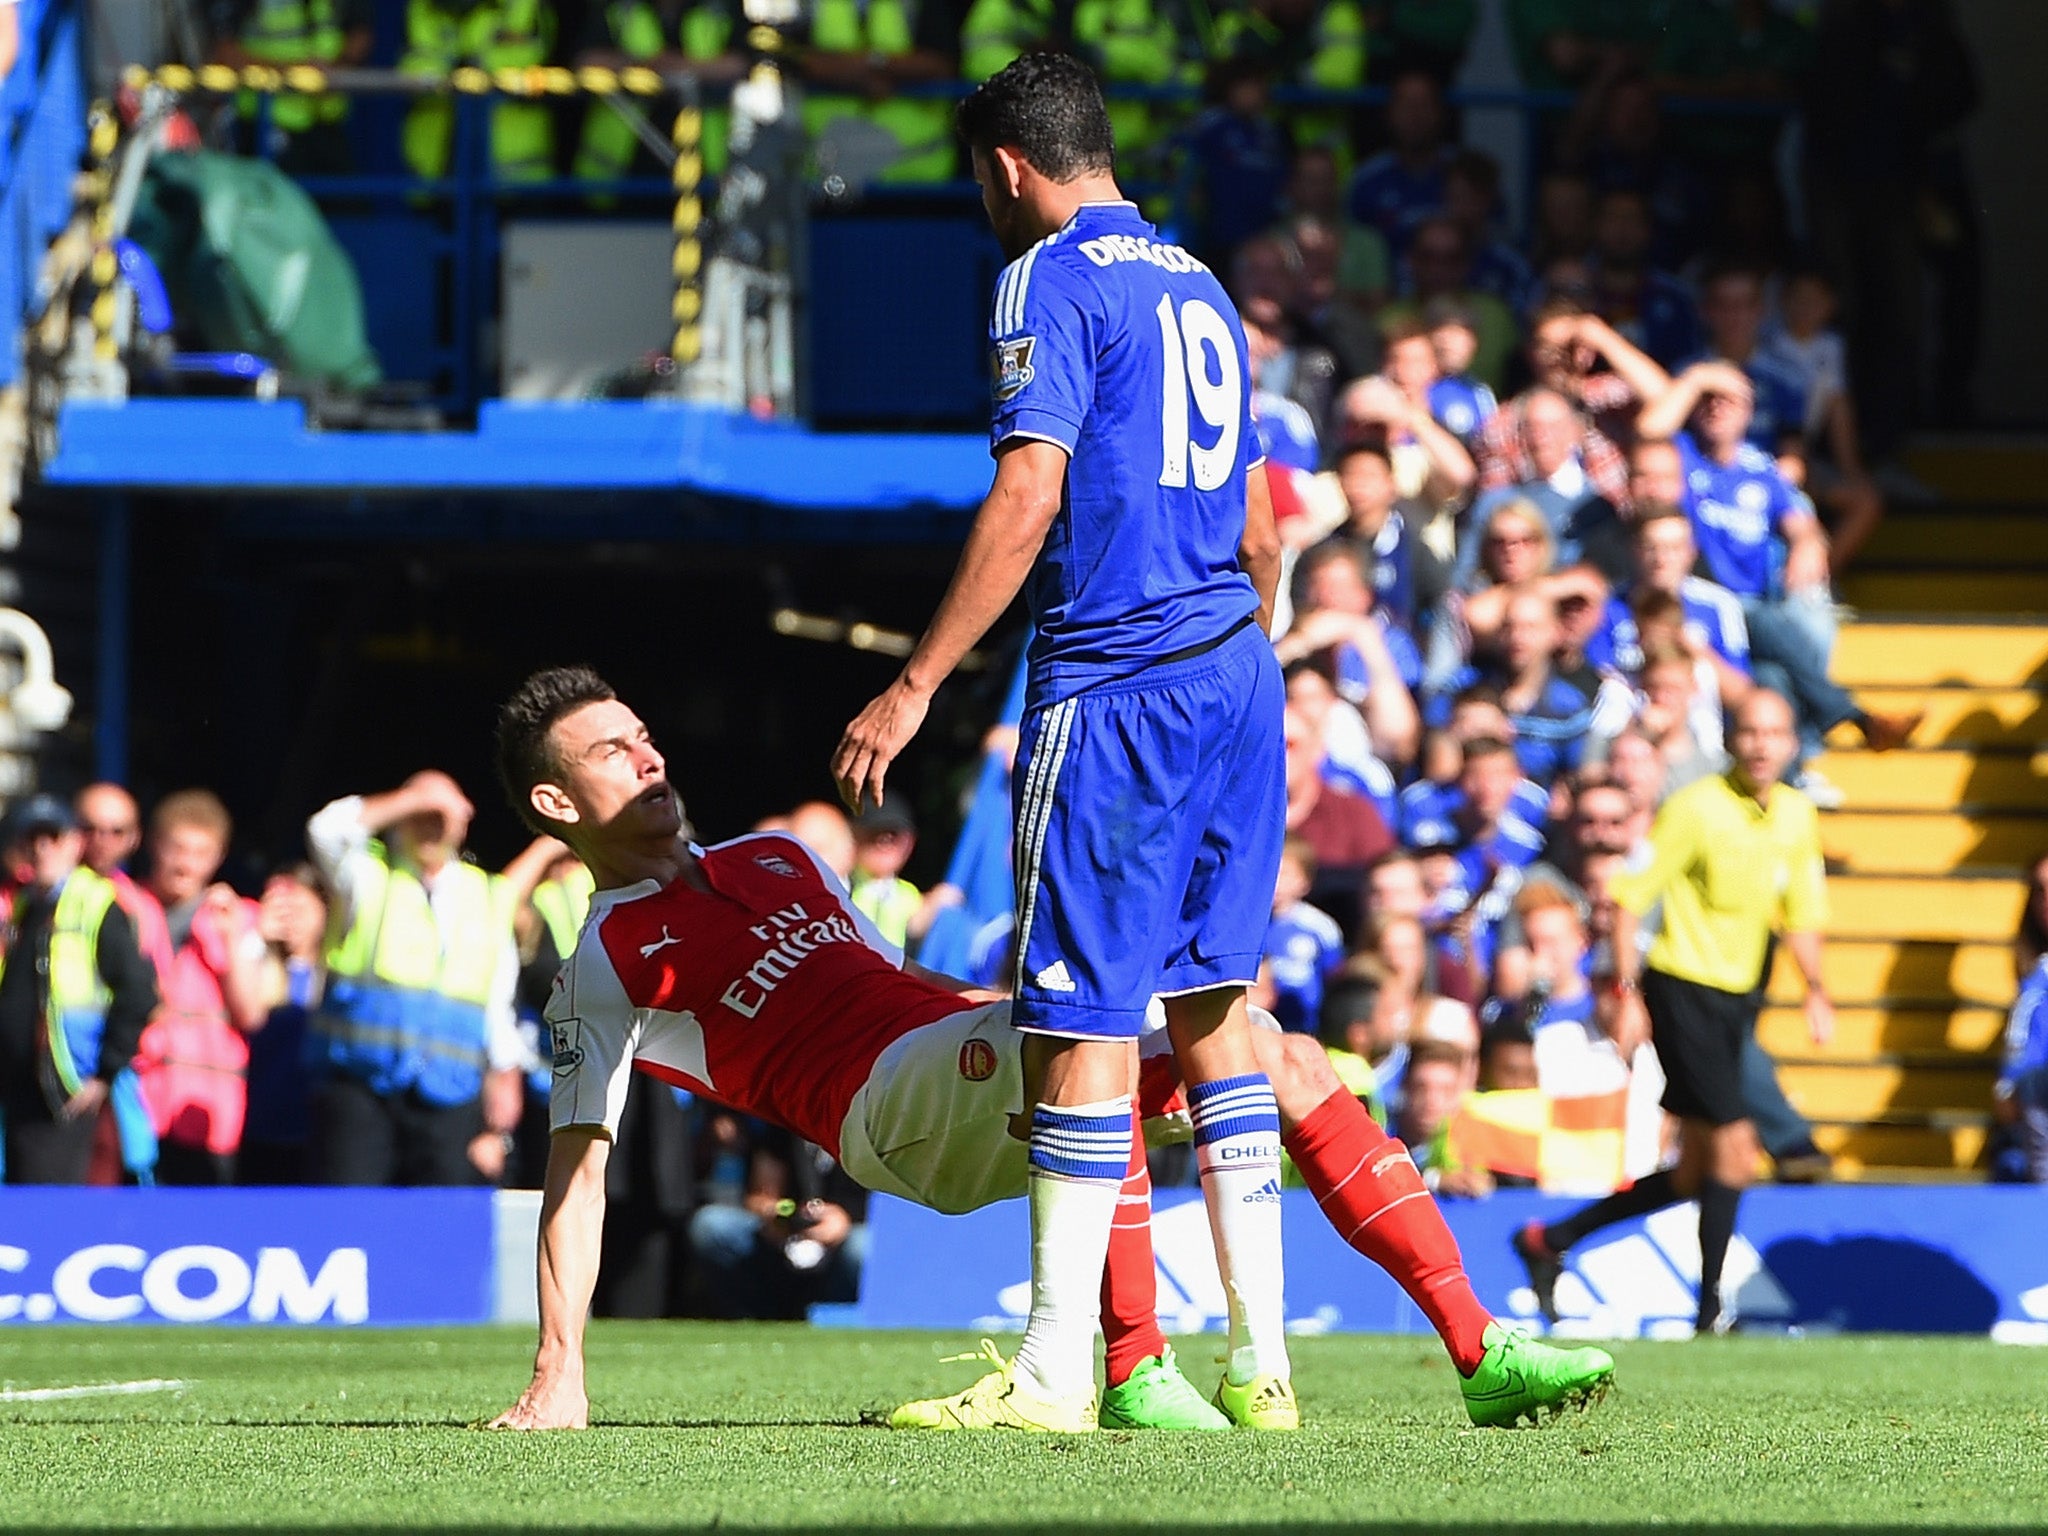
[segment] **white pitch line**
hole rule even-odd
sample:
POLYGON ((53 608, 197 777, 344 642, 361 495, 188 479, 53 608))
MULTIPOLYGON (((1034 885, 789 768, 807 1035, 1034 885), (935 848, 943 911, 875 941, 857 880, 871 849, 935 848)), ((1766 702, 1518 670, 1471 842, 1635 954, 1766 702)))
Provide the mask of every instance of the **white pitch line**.
POLYGON ((133 1381, 26 1389, 0 1389, 0 1402, 37 1402, 117 1395, 132 1395, 181 1390, 189 1384, 182 1380, 153 1378, 133 1381))

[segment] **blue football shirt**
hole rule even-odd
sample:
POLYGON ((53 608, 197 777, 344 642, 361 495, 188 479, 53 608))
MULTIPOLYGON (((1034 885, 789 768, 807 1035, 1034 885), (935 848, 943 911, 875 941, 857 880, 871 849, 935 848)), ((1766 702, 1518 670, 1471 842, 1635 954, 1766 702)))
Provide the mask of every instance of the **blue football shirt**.
POLYGON ((1804 503, 1769 454, 1746 442, 1738 449, 1732 462, 1723 466, 1703 454, 1690 434, 1682 431, 1676 437, 1685 477, 1685 509, 1691 518, 1702 563, 1711 579, 1740 598, 1769 596, 1773 575, 1772 537, 1781 535, 1787 520, 1808 514, 1804 503))
MULTIPOLYGON (((1685 576, 1679 593, 1685 631, 1746 675, 1750 672, 1748 632, 1740 601, 1730 591, 1707 579, 1685 576)), ((1603 611, 1600 625, 1584 646, 1585 661, 1595 668, 1633 674, 1643 669, 1644 659, 1637 623, 1628 602, 1633 586, 1625 586, 1614 591, 1603 611)))
POLYGON ((1248 352, 1238 315, 1215 274, 1185 250, 1164 241, 1131 203, 1086 204, 1065 226, 1006 267, 997 285, 991 320, 993 392, 992 450, 1023 437, 1056 443, 1070 455, 1065 498, 1025 591, 1036 632, 1029 653, 1031 707, 1101 682, 1131 676, 1166 656, 1216 641, 1257 611, 1257 597, 1238 560, 1246 517, 1246 475, 1263 461, 1253 417, 1248 352))

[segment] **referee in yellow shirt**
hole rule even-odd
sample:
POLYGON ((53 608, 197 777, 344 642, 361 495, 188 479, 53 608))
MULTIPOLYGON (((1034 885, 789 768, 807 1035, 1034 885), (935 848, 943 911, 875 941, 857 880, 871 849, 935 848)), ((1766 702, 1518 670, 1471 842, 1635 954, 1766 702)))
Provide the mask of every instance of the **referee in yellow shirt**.
POLYGON ((1779 694, 1758 689, 1736 711, 1730 742, 1735 764, 1726 774, 1692 784, 1666 800, 1654 821, 1649 867, 1609 883, 1618 908, 1613 937, 1617 974, 1611 979, 1617 1040, 1640 1040, 1644 1013, 1667 1083, 1662 1105, 1681 1120, 1679 1163, 1555 1223, 1530 1222, 1513 1239, 1545 1316, 1556 1321, 1554 1290, 1566 1251, 1594 1231, 1692 1197, 1698 1199, 1701 1266, 1697 1332, 1714 1331, 1722 1318, 1719 1284, 1741 1193, 1751 1180, 1760 1150, 1741 1090, 1740 1053, 1754 1024, 1770 937, 1779 929, 1806 982, 1806 1020, 1816 1045, 1832 1037, 1833 1010, 1822 983, 1822 929, 1826 916, 1823 860, 1814 805, 1781 779, 1797 747, 1792 709, 1779 694), (1663 922, 1637 986, 1637 922, 1661 901, 1663 922))

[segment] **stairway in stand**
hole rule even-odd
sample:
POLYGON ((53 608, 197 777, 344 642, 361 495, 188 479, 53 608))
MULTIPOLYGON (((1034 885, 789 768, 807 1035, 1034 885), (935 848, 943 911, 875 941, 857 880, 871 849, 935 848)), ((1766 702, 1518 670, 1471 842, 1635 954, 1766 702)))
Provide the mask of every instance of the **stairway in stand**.
POLYGON ((1816 1124, 1816 1140, 1837 1158, 1838 1177, 1876 1180, 1981 1178, 1991 1092, 2015 981, 2012 950, 2029 865, 2048 851, 2048 448, 1968 444, 1920 450, 1910 467, 1943 495, 1938 506, 1895 508, 1846 582, 1845 600, 1858 614, 1839 639, 1834 674, 1872 710, 1927 710, 1927 720, 1910 748, 1881 756, 1864 750, 1853 727, 1838 730, 1820 767, 1847 795, 1844 807, 1823 817, 1823 840, 1831 865, 1827 981, 1840 1015, 1835 1041, 1817 1050, 1805 1035, 1796 970, 1781 956, 1760 1030, 1792 1099, 1816 1124))

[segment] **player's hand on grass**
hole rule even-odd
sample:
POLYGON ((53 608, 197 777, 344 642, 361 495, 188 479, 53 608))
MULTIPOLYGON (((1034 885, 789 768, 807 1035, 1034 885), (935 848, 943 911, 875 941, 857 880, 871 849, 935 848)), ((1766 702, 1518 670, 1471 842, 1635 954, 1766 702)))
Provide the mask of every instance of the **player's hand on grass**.
POLYGON ((929 709, 929 697, 900 679, 865 708, 848 727, 830 765, 842 799, 855 814, 883 803, 885 778, 889 767, 921 726, 929 709))
POLYGON ((588 1427, 588 1402, 580 1382, 570 1382, 560 1378, 545 1380, 537 1377, 513 1406, 491 1421, 487 1428, 528 1431, 554 1429, 580 1429, 588 1427))

